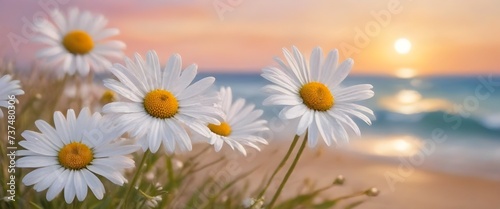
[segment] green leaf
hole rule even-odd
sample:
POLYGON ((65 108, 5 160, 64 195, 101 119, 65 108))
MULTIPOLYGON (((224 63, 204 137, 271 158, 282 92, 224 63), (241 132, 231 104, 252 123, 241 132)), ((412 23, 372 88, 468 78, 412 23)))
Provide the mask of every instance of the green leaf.
POLYGON ((31 201, 29 202, 30 204, 31 205, 36 208, 39 209, 44 209, 42 207, 31 201))
POLYGON ((315 207, 312 208, 317 209, 327 209, 331 208, 337 204, 337 201, 335 200, 329 200, 325 201, 319 204, 313 206, 315 207))

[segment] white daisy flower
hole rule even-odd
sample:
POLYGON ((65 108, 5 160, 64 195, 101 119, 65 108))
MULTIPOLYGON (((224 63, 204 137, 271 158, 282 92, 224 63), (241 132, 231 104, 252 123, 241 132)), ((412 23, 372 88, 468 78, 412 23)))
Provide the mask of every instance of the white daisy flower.
POLYGON ((242 204, 243 208, 248 209, 263 209, 264 207, 264 200, 265 199, 261 198, 257 200, 255 198, 251 198, 247 197, 242 202, 242 204))
POLYGON ((272 94, 262 102, 266 105, 285 105, 279 115, 282 119, 291 119, 300 118, 296 133, 298 135, 302 135, 308 129, 308 146, 315 147, 320 136, 328 146, 340 139, 348 140, 348 135, 346 131, 346 126, 360 136, 360 130, 356 123, 352 120, 350 116, 354 116, 359 118, 368 124, 372 124, 368 116, 373 116, 373 111, 366 107, 353 103, 373 97, 374 93, 372 90, 373 86, 369 84, 365 84, 343 87, 339 85, 348 75, 353 64, 353 60, 349 58, 337 67, 338 55, 338 51, 334 50, 329 53, 325 60, 322 59, 323 54, 321 48, 318 47, 313 50, 309 63, 305 59, 296 47, 293 47, 293 54, 286 49, 283 50, 288 66, 279 58, 274 59, 278 62, 280 68, 270 67, 263 69, 263 77, 275 84, 264 87, 265 91, 272 94))
POLYGON ((123 169, 134 167, 134 161, 125 156, 137 150, 140 146, 134 145, 127 145, 114 141, 121 136, 124 131, 112 126, 110 122, 106 122, 99 113, 91 114, 88 108, 83 108, 77 118, 73 109, 67 110, 67 119, 58 111, 54 113, 55 129, 42 119, 34 122, 41 133, 27 130, 21 133, 25 140, 18 143, 27 150, 19 150, 16 155, 25 156, 16 161, 17 167, 30 168, 37 168, 24 176, 22 181, 26 186, 34 185, 34 189, 39 192, 48 189, 46 196, 47 200, 51 202, 64 188, 64 197, 67 204, 71 203, 76 195, 78 201, 84 201, 89 187, 97 199, 102 199, 105 191, 102 183, 96 175, 97 174, 120 186, 127 182, 123 175, 123 169))
POLYGON ((122 50, 126 47, 122 41, 105 41, 103 40, 119 34, 119 30, 115 28, 105 28, 108 22, 104 16, 93 14, 87 11, 80 12, 76 7, 69 10, 67 17, 58 10, 54 10, 50 15, 53 22, 45 19, 36 24, 34 30, 39 33, 33 39, 33 41, 42 43, 49 46, 37 52, 37 57, 43 59, 47 65, 52 67, 59 66, 61 69, 61 74, 65 72, 72 76, 77 70, 80 75, 85 76, 92 70, 98 72, 111 67, 111 63, 107 58, 122 58, 123 54, 122 50))
MULTIPOLYGON (((3 107, 8 108, 6 107, 10 106, 9 101, 9 96, 14 95, 20 95, 24 94, 24 91, 20 89, 20 85, 18 80, 12 80, 12 77, 9 75, 5 75, 0 78, 0 106, 3 107)), ((3 117, 3 113, 0 109, 0 118, 2 118, 3 117)))
POLYGON ((266 126, 267 121, 263 120, 258 120, 263 113, 263 111, 255 108, 254 104, 245 105, 245 100, 240 98, 233 103, 232 98, 232 91, 230 87, 221 87, 219 94, 221 97, 220 107, 224 113, 220 125, 212 124, 207 125, 211 131, 210 137, 208 139, 210 144, 214 145, 216 152, 220 151, 224 143, 230 146, 234 150, 235 148, 244 155, 248 154, 243 146, 244 145, 252 147, 260 151, 259 146, 258 148, 257 143, 268 144, 266 140, 257 134, 269 130, 266 126))
POLYGON ((145 201, 146 208, 157 208, 158 206, 158 202, 163 200, 161 195, 156 195, 158 196, 154 196, 150 198, 147 198, 146 203, 145 201))
POLYGON ((109 103, 103 107, 103 112, 108 114, 117 122, 124 125, 132 136, 137 137, 144 150, 149 148, 153 153, 157 152, 162 142, 167 152, 173 153, 177 144, 182 151, 192 150, 192 144, 187 132, 183 127, 185 125, 204 136, 209 137, 211 132, 205 124, 209 123, 220 124, 216 118, 221 116, 222 112, 212 105, 219 101, 218 97, 206 96, 206 93, 216 79, 212 77, 203 78, 190 86, 197 73, 197 67, 194 63, 181 72, 181 57, 177 54, 172 55, 164 69, 160 68, 158 57, 155 51, 148 51, 145 62, 140 55, 135 54, 135 62, 128 58, 125 59, 126 66, 115 64, 110 70, 120 81, 109 79, 104 81, 104 85, 129 101, 109 103))

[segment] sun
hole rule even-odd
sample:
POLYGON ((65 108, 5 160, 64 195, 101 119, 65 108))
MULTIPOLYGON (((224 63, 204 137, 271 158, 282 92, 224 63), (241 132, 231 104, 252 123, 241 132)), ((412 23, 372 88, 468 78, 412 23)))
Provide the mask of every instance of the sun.
POLYGON ((399 38, 401 39, 396 40, 394 44, 394 47, 396 51, 400 54, 408 54, 411 49, 412 45, 410 41, 408 39, 404 38, 399 38))

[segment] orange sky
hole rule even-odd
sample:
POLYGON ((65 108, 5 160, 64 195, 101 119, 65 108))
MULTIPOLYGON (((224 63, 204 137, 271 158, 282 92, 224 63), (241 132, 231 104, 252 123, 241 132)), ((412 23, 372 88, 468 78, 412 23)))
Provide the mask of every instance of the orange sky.
MULTIPOLYGON (((129 1, 110 0, 106 1, 70 2, 60 7, 64 9, 72 6, 76 6, 106 15, 110 21, 110 25, 120 29, 121 33, 117 38, 127 42, 127 56, 137 52, 143 54, 150 49, 155 49, 165 62, 170 54, 176 52, 181 54, 185 65, 196 62, 203 71, 259 71, 262 67, 273 64, 273 56, 282 56, 280 48, 295 45, 308 55, 314 46, 320 46, 325 50, 339 48, 342 60, 348 56, 355 59, 354 73, 363 74, 393 74, 402 68, 410 68, 417 74, 447 74, 452 75, 500 72, 500 40, 500 2, 491 0, 465 1, 399 0, 347 1, 317 0, 313 1, 259 0, 211 0, 167 1, 163 0, 129 1), (412 43, 412 50, 404 55, 396 53, 393 46, 395 40, 402 37, 409 39, 412 43), (218 13, 214 6, 217 2, 220 7, 228 10, 218 13), (373 14, 386 14, 382 20, 373 14)), ((24 15, 9 21, 3 17, 9 15, 9 11, 3 11, 1 22, 7 30, 19 31, 16 21, 24 16, 28 16, 41 8, 24 0, 11 5, 10 15, 24 15)), ((36 48, 30 47, 21 48, 21 52, 13 55, 4 39, 5 35, 1 32, 0 47, 5 48, 1 51, 6 57, 30 56, 36 48)))

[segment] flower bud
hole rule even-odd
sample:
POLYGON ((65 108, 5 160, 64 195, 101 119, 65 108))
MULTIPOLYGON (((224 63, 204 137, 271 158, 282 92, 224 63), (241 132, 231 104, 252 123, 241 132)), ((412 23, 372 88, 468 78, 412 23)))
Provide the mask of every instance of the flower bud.
POLYGON ((368 196, 373 197, 378 196, 380 192, 377 188, 373 187, 365 191, 365 194, 368 196))
POLYGON ((338 175, 335 179, 333 183, 335 185, 343 185, 345 181, 345 179, 343 175, 338 175))

